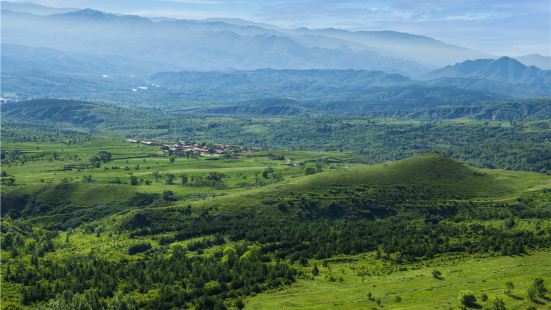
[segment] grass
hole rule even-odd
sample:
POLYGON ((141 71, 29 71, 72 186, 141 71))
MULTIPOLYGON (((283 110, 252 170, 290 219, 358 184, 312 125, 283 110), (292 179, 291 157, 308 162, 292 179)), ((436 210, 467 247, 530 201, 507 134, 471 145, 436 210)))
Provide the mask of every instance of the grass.
MULTIPOLYGON (((489 302, 481 302, 481 295, 486 294, 491 302, 496 297, 503 299, 509 309, 525 309, 531 305, 541 309, 546 309, 551 306, 551 301, 539 298, 540 305, 528 300, 527 291, 535 277, 542 277, 549 287, 551 280, 551 252, 537 252, 530 255, 513 257, 490 257, 446 258, 425 263, 425 266, 408 266, 411 270, 403 271, 393 271, 388 274, 384 272, 389 266, 382 266, 371 268, 382 271, 383 275, 363 276, 358 275, 363 267, 377 266, 373 256, 369 254, 354 258, 359 260, 349 263, 329 263, 327 267, 321 267, 322 262, 311 261, 310 266, 317 262, 321 273, 314 279, 303 279, 283 290, 260 294, 247 300, 246 309, 382 309, 450 309, 458 307, 458 293, 462 290, 470 290, 474 292, 481 307, 489 306, 489 302), (505 283, 510 281, 515 285, 511 297, 504 293, 505 283), (443 280, 434 278, 431 271, 438 269, 442 274, 443 280), (382 302, 380 307, 376 302, 377 298, 382 302), (373 297, 371 301, 367 296, 370 292, 373 297), (401 298, 401 302, 397 302, 397 297, 401 298), (342 276, 342 282, 338 281, 342 276)), ((309 266, 306 271, 311 271, 309 266)))
POLYGON ((484 202, 510 202, 527 193, 551 187, 551 176, 542 174, 494 169, 479 169, 473 168, 439 154, 427 154, 391 163, 375 165, 349 164, 339 169, 326 169, 325 172, 307 176, 299 175, 285 182, 233 193, 228 196, 214 198, 203 202, 207 205, 216 205, 231 209, 237 206, 241 208, 249 206, 252 211, 263 212, 257 208, 263 200, 271 199, 275 200, 300 194, 317 193, 323 193, 332 200, 336 197, 328 192, 333 187, 343 187, 352 188, 359 186, 393 187, 399 185, 413 186, 421 191, 428 191, 431 197, 443 200, 457 200, 484 202))
MULTIPOLYGON (((427 154, 395 162, 375 165, 360 164, 356 154, 340 152, 292 151, 267 151, 244 153, 229 159, 206 157, 195 159, 177 158, 173 164, 157 147, 129 144, 117 139, 102 137, 76 145, 45 143, 3 143, 3 150, 21 150, 25 156, 2 166, 3 170, 16 179, 16 186, 2 186, 2 196, 30 194, 49 205, 61 205, 59 214, 37 213, 33 221, 47 223, 49 218, 65 223, 82 224, 80 228, 60 234, 55 240, 56 251, 46 254, 46 258, 55 260, 74 255, 93 255, 114 260, 140 258, 145 254, 128 255, 128 246, 142 242, 150 242, 154 249, 159 249, 159 235, 132 238, 114 228, 133 206, 126 205, 135 192, 160 193, 169 189, 177 195, 178 201, 154 205, 155 209, 192 205, 194 209, 213 206, 227 210, 281 215, 277 208, 263 201, 284 199, 304 194, 335 199, 330 192, 331 188, 381 187, 403 185, 430 192, 433 198, 444 200, 507 201, 529 196, 539 189, 535 201, 544 201, 548 197, 540 190, 551 187, 551 175, 493 169, 476 169, 439 154, 427 154), (210 172, 222 172, 225 176, 222 186, 193 186, 179 184, 179 175, 205 176, 210 172), (111 152, 114 159, 98 168, 64 169, 67 164, 84 164, 100 150, 111 152), (286 159, 305 164, 320 163, 324 172, 306 176, 302 166, 286 166, 286 159), (150 185, 142 184, 135 186, 128 184, 130 174, 151 181, 150 185), (281 178, 263 178, 261 172, 271 166, 281 178), (90 227, 103 226, 106 231, 97 235, 84 229, 92 221, 90 227), (166 174, 176 174, 175 184, 166 184, 166 174), (83 183, 83 176, 92 176, 92 183, 83 183), (162 177, 157 181, 153 172, 158 172, 162 177), (78 212, 89 207, 90 213, 78 212), (118 178, 123 184, 111 183, 118 178)), ((480 297, 482 293, 503 298, 510 309, 532 305, 527 300, 526 291, 533 278, 542 277, 549 283, 551 279, 551 252, 540 252, 524 257, 445 257, 418 265, 394 265, 374 259, 373 252, 352 257, 353 263, 330 262, 328 267, 321 267, 319 276, 314 279, 303 278, 287 289, 259 295, 248 300, 248 309, 331 309, 367 309, 378 306, 376 299, 387 309, 446 309, 457 306, 458 290, 470 289, 480 297), (510 281, 515 284, 514 298, 503 295, 504 283, 510 281), (430 273, 436 268, 442 272, 444 280, 436 280, 430 273), (396 296, 401 296, 402 302, 396 302, 396 296)), ((11 283, 3 288, 3 300, 18 303, 19 286, 11 283)), ((544 230, 549 228, 549 220, 529 219, 517 223, 517 228, 532 227, 539 223, 544 230)), ((304 270, 308 275, 313 264, 322 266, 323 262, 311 260, 304 270)), ((481 222, 485 225, 503 225, 503 220, 481 222)), ((176 241, 172 246, 188 244, 191 240, 176 241)), ((207 256, 214 247, 205 251, 207 256)))

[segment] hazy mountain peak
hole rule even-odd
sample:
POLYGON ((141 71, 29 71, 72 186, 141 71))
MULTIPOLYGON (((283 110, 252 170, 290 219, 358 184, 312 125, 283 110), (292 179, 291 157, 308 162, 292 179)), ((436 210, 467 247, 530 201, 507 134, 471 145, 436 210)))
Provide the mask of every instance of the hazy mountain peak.
POLYGON ((78 10, 77 8, 56 8, 50 7, 35 3, 29 2, 18 2, 4 1, 0 1, 0 4, 3 10, 9 10, 14 12, 27 13, 37 15, 43 15, 58 14, 65 13, 78 10))
POLYGON ((528 67, 517 60, 510 57, 503 56, 496 59, 485 59, 469 60, 432 71, 423 76, 429 79, 454 78, 474 78, 505 82, 515 84, 528 85, 531 90, 537 90, 544 94, 549 94, 551 87, 551 71, 541 70, 533 66, 528 67))
POLYGON ((538 67, 539 69, 546 70, 551 70, 551 57, 549 56, 545 56, 538 54, 528 54, 530 55, 519 56, 521 57, 516 57, 516 59, 526 65, 538 67))
POLYGON ((150 20, 144 17, 133 15, 122 15, 107 13, 97 10, 89 8, 78 10, 71 12, 59 14, 51 15, 52 17, 65 18, 78 19, 85 20, 102 21, 139 22, 151 22, 150 20))

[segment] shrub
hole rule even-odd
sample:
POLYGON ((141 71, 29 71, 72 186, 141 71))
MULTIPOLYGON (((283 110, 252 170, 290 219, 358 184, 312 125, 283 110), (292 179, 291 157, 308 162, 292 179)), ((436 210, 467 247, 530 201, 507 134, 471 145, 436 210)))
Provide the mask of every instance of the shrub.
POLYGON ((473 292, 468 290, 464 290, 466 291, 461 291, 459 294, 459 301, 460 305, 468 307, 472 307, 476 306, 476 302, 477 300, 473 292))
POLYGON ((545 287, 544 280, 541 278, 535 278, 532 284, 532 288, 534 289, 537 296, 543 298, 547 292, 547 288, 545 287))
POLYGON ((438 270, 433 270, 432 273, 433 277, 440 280, 441 278, 442 280, 442 276, 440 271, 438 270))
POLYGON ((487 294, 483 293, 481 296, 481 300, 482 302, 486 302, 488 299, 488 298, 487 294))
POLYGON ((150 249, 151 249, 151 244, 147 242, 148 243, 141 243, 133 245, 129 247, 128 252, 129 255, 133 255, 139 253, 144 252, 150 249))
POLYGON ((506 310, 505 304, 502 299, 496 297, 492 304, 491 309, 494 310, 506 310))

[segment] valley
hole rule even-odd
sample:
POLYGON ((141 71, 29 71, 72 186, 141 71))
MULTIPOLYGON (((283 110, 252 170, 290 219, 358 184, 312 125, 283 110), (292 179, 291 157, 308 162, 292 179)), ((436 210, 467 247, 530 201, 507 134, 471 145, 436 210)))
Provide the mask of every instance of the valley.
POLYGON ((427 1, 281 0, 251 1, 155 0, 43 0, 32 2, 1 0, 0 9, 0 309, 96 310, 357 309, 551 310, 551 100, 550 9, 547 1, 427 1))
MULTIPOLYGON (((457 290, 468 289, 489 296, 488 305, 498 297, 513 309, 531 303, 525 295, 532 277, 550 280, 545 258, 549 253, 549 211, 546 206, 551 197, 551 176, 540 173, 473 168, 439 153, 428 153, 398 161, 365 165, 364 154, 340 152, 270 150, 210 155, 170 155, 159 146, 130 143, 121 138, 91 136, 90 140, 76 143, 8 142, 3 145, 3 171, 2 183, 3 247, 4 300, 14 305, 38 306, 51 296, 58 296, 48 304, 74 302, 75 298, 100 301, 107 292, 95 289, 100 282, 88 281, 81 284, 87 295, 62 296, 57 294, 73 285, 43 268, 62 268, 77 282, 84 271, 71 261, 78 259, 101 276, 100 268, 131 268, 135 265, 160 264, 182 264, 181 259, 193 259, 195 268, 217 268, 217 274, 191 276, 206 277, 213 288, 190 286, 181 301, 195 307, 245 306, 252 309, 289 308, 321 309, 335 306, 343 308, 367 307, 422 308, 427 305, 425 298, 445 308, 455 305, 457 290), (486 267, 489 274, 504 270, 490 280, 468 281, 473 264, 486 267), (519 293, 512 298, 502 293, 505 283, 513 280, 519 293), (255 284, 237 284, 253 275, 244 266, 257 267, 255 284), (212 266, 226 260, 233 251, 234 265, 212 266), (439 281, 429 274, 437 267, 445 279, 439 281), (413 289, 418 281, 427 282, 425 289, 413 289), (426 234, 437 234, 438 241, 426 239, 426 234), (198 297, 213 289, 213 298, 198 297), (247 262, 250 253, 256 255, 255 261, 247 262), (175 253, 186 253, 176 261, 175 253), (321 231, 332 232, 323 239, 321 231), (236 278, 234 272, 248 272, 236 278), (530 276, 521 272, 530 267, 530 276), (318 271, 312 276, 314 265, 318 271)), ((163 279, 144 274, 149 280, 128 287, 122 302, 140 307, 164 307, 167 291, 155 289, 175 275, 163 279)), ((189 284, 171 284, 175 294, 189 284)))

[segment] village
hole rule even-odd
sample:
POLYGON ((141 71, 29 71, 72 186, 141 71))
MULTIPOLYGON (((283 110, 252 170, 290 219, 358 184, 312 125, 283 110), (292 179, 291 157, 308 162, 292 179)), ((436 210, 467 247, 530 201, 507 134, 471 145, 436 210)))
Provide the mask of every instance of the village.
POLYGON ((127 142, 132 143, 150 146, 159 146, 163 151, 169 155, 174 155, 193 154, 207 156, 213 155, 234 154, 240 153, 244 151, 259 151, 262 149, 256 148, 244 148, 236 145, 226 144, 211 144, 186 141, 180 141, 176 143, 166 143, 154 141, 137 140, 133 139, 127 139, 127 142))

